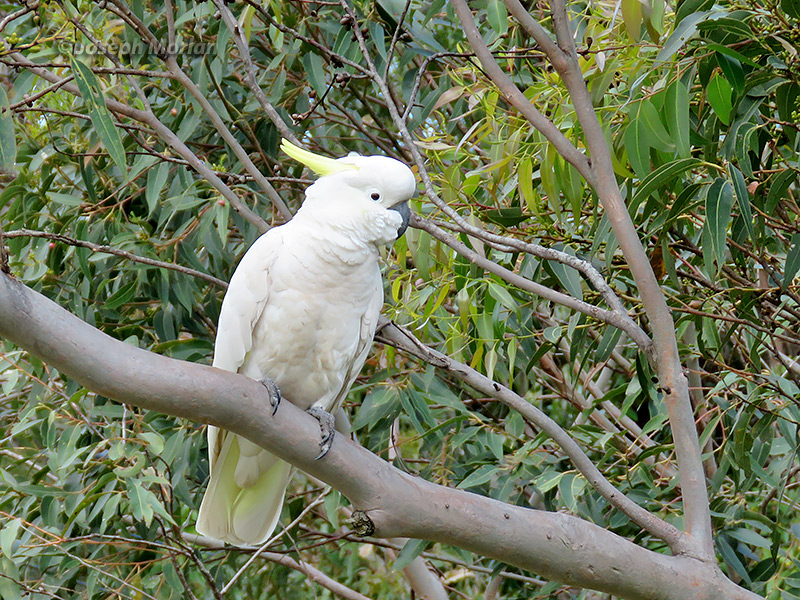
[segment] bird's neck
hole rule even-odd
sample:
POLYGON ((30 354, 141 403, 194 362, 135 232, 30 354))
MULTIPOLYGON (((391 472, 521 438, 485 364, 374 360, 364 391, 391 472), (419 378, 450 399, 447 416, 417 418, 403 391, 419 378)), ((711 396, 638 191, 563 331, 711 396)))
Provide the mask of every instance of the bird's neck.
POLYGON ((377 262, 379 245, 369 238, 367 227, 360 227, 359 219, 327 218, 322 214, 316 211, 305 211, 301 208, 292 219, 292 225, 298 228, 299 234, 298 238, 305 248, 317 253, 324 262, 334 263, 356 267, 365 263, 377 262))

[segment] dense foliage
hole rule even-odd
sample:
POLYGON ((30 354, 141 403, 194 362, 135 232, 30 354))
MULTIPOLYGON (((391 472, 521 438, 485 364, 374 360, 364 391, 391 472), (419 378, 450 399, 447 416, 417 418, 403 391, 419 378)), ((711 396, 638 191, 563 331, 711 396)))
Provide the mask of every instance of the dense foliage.
MULTIPOLYGON (((308 182, 302 167, 277 152, 281 133, 264 110, 265 100, 308 148, 330 155, 381 152, 412 161, 399 129, 405 117, 440 197, 472 225, 591 260, 637 319, 641 312, 637 290, 596 198, 572 166, 504 100, 473 59, 451 7, 442 0, 355 2, 356 24, 338 2, 143 2, 44 1, 2 5, 1 85, 0 158, 5 181, 0 210, 12 274, 115 338, 176 358, 209 363, 223 289, 212 277, 226 280, 260 230, 232 207, 224 187, 270 224, 284 220, 244 162, 250 160, 294 211, 308 182), (248 69, 234 37, 246 38, 263 100, 248 87, 248 69), (369 60, 388 79, 389 95, 362 71, 369 60), (217 175, 219 185, 187 163, 191 154, 217 175), (103 109, 104 98, 140 111, 134 115, 103 109), (239 23, 233 33, 218 11, 231 10, 239 23), (56 85, 29 67, 31 61, 58 77, 56 85), (174 41, 174 65, 157 44, 174 41)), ((744 586, 774 600, 800 599, 800 544, 797 515, 800 432, 800 209, 797 192, 800 97, 800 10, 793 1, 686 0, 675 7, 658 0, 569 4, 582 64, 632 215, 674 314, 706 458, 717 549, 724 571, 744 586)), ((208 470, 202 429, 193 423, 130 409, 83 389, 31 355, 6 343, 0 356, 0 594, 2 598, 177 598, 215 595, 249 558, 249 551, 197 547, 189 537, 208 470)), ((566 428, 613 483, 647 509, 678 524, 682 517, 672 443, 658 383, 646 360, 621 330, 533 295, 499 272, 491 274, 425 231, 411 229, 385 258, 386 315, 407 326, 422 340, 515 390, 566 428)), ((516 504, 572 512, 655 550, 665 549, 603 500, 554 444, 514 412, 396 349, 378 344, 348 401, 360 442, 413 474, 516 504)), ((321 501, 269 549, 304 561, 369 598, 407 598, 409 591, 386 543, 345 536, 346 501, 336 492, 296 475, 281 523, 288 524, 316 499, 321 501)), ((561 81, 499 0, 472 3, 484 38, 509 77, 580 148, 582 133, 561 81)), ((453 548, 410 542, 399 556, 400 566, 422 551, 455 594, 476 598, 502 570, 498 598, 594 598, 593 592, 565 588, 453 548)), ((450 229, 467 248, 526 279, 602 307, 600 294, 568 266, 465 235, 422 195, 415 211, 450 229)), ((258 559, 226 594, 236 598, 332 597, 297 570, 258 559)), ((548 27, 549 15, 534 4, 528 9, 548 27)))

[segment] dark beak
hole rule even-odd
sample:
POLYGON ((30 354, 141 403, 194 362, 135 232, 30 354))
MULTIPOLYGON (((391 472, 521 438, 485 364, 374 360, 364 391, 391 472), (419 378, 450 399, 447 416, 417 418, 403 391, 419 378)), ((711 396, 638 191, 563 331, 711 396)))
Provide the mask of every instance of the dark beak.
POLYGON ((398 231, 397 238, 401 237, 407 229, 409 223, 410 215, 410 209, 407 202, 402 202, 393 206, 388 210, 393 210, 397 212, 401 215, 402 219, 402 224, 398 231))

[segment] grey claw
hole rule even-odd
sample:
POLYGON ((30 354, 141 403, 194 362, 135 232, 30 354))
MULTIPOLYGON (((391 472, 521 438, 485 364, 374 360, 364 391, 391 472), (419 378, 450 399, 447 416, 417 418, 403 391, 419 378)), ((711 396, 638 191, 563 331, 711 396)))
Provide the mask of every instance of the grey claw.
POLYGON ((315 460, 323 458, 330 450, 335 433, 335 419, 333 415, 321 408, 312 406, 307 412, 313 416, 319 421, 321 433, 320 449, 320 453, 315 460))
POLYGON ((266 377, 259 381, 268 391, 270 403, 273 408, 272 415, 275 415, 280 404, 282 398, 280 390, 276 383, 268 377, 266 377))

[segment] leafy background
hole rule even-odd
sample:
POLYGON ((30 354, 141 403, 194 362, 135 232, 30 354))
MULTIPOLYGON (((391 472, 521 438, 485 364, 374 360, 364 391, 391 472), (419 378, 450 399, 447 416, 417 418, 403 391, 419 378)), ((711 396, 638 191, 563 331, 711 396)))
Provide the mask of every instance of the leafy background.
MULTIPOLYGON (((661 0, 570 3, 584 74, 610 143, 632 216, 673 310, 706 455, 717 549, 725 573, 744 586, 776 600, 800 599, 798 496, 800 304, 800 208, 797 201, 800 10, 795 2, 686 0, 675 7, 661 0)), ((255 212, 276 225, 283 220, 183 82, 170 77, 156 52, 130 51, 141 38, 121 17, 117 2, 44 1, 2 5, 1 93, 0 157, 5 178, 0 207, 12 273, 114 338, 176 358, 209 363, 223 288, 199 273, 226 280, 259 231, 147 125, 104 109, 104 98, 151 110, 255 212), (63 77, 74 76, 83 100, 20 66, 20 54, 63 77), (179 266, 182 270, 154 267, 137 256, 179 266), (92 50, 107 45, 117 61, 92 50)), ((450 7, 443 0, 354 2, 371 58, 391 82, 391 100, 350 64, 366 60, 338 2, 235 2, 230 5, 247 38, 260 85, 285 122, 311 149, 330 155, 382 152, 409 160, 386 103, 400 103, 440 195, 470 223, 587 258, 600 269, 634 316, 642 311, 635 287, 595 196, 573 168, 505 102, 476 65, 450 7)), ((249 558, 248 551, 199 548, 182 534, 191 532, 207 471, 203 432, 192 423, 134 410, 88 392, 25 352, 5 344, 0 357, 0 598, 152 598, 213 597, 249 558)), ((410 230, 385 257, 386 313, 425 341, 510 387, 558 420, 620 489, 663 519, 681 520, 672 444, 658 387, 646 362, 619 330, 545 301, 472 264, 423 231, 410 230)), ((360 442, 411 473, 520 505, 575 513, 651 549, 665 550, 603 501, 553 443, 508 409, 388 346, 377 345, 348 402, 360 442)), ((347 536, 343 497, 297 475, 281 523, 288 524, 316 498, 320 501, 269 550, 307 562, 369 599, 408 597, 399 567, 421 552, 455 596, 479 597, 493 581, 501 598, 599 598, 596 594, 550 583, 455 548, 412 542, 401 552, 380 541, 347 536)), ((248 87, 236 45, 212 2, 161 3, 136 1, 129 6, 162 41, 172 20, 182 49, 175 59, 252 161, 294 210, 308 181, 301 167, 277 153, 280 134, 248 87)), ((562 84, 498 0, 472 2, 484 38, 519 88, 579 147, 582 135, 562 84)), ((493 248, 458 231, 467 246, 526 278, 597 304, 599 294, 567 266, 493 248)), ((235 598, 332 596, 296 570, 259 559, 225 594, 235 598)), ((441 217, 422 196, 414 205, 422 216, 441 217)), ((534 4, 532 13, 547 25, 548 15, 534 4)))

